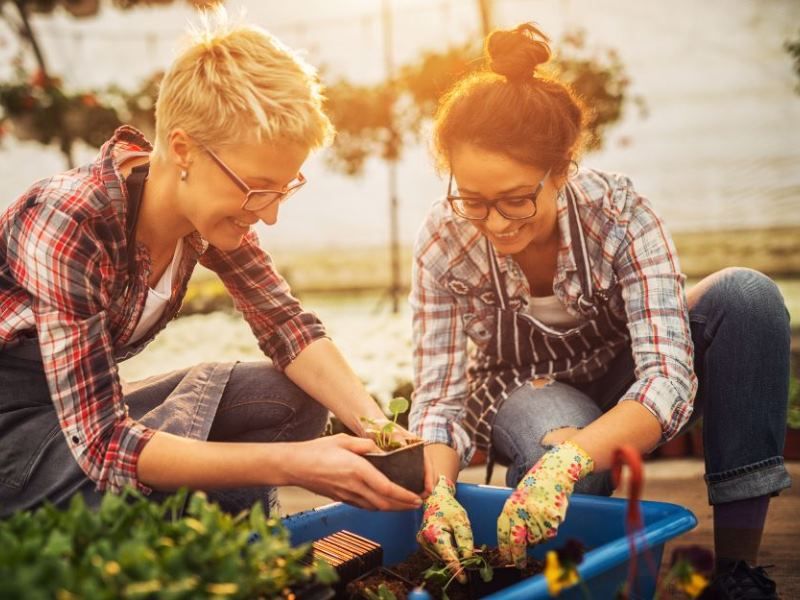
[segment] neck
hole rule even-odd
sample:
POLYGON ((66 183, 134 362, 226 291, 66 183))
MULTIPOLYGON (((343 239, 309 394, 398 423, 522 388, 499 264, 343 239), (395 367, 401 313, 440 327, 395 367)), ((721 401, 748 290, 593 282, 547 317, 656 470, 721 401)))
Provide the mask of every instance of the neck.
POLYGON ((533 240, 522 250, 518 253, 513 255, 514 259, 522 266, 540 263, 543 256, 557 255, 560 244, 560 233, 557 218, 547 225, 546 234, 533 240))
POLYGON ((145 184, 136 229, 136 240, 145 244, 153 257, 173 251, 179 239, 191 233, 194 229, 189 220, 177 211, 176 194, 176 184, 177 178, 170 176, 168 165, 154 157, 150 166, 148 178, 145 184))

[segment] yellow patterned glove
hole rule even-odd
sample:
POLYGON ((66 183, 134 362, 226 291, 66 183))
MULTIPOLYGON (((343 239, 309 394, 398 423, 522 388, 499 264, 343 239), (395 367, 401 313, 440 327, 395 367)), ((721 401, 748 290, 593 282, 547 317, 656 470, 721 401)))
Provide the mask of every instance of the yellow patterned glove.
POLYGON ((417 540, 423 548, 437 556, 453 568, 453 572, 458 571, 458 559, 472 556, 474 544, 472 531, 466 511, 455 499, 455 485, 442 474, 431 494, 423 503, 423 518, 421 527, 417 535, 417 540))
POLYGON ((592 472, 595 463, 588 454, 573 442, 567 441, 549 450, 526 474, 506 502, 497 522, 498 547, 502 558, 520 568, 525 567, 527 556, 527 547, 555 537, 558 527, 563 521, 567 510, 568 500, 577 481, 592 472))

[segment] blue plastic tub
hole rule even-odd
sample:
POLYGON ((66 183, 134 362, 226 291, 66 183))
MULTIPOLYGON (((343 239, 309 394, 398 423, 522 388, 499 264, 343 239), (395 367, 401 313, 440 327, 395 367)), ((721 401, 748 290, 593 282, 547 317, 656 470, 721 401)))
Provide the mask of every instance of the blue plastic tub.
MULTIPOLYGON (((568 538, 576 538, 589 548, 578 570, 594 600, 612 599, 626 579, 629 560, 629 546, 624 522, 627 500, 587 496, 576 494, 571 499, 566 520, 560 528, 556 539, 530 549, 530 555, 541 560, 549 549, 560 547, 568 538)), ((384 547, 384 566, 400 562, 417 549, 415 537, 421 521, 421 511, 389 512, 372 512, 337 503, 288 517, 285 521, 295 544, 312 541, 344 528, 376 541, 384 547)), ((698 521, 687 508, 669 503, 642 501, 642 511, 645 527, 636 537, 638 575, 631 598, 650 599, 655 590, 657 570, 661 562, 665 542, 693 528, 698 521), (647 547, 652 561, 642 554, 647 547)), ((467 484, 458 484, 457 498, 467 511, 472 525, 476 544, 496 545, 496 520, 511 489, 467 484)), ((495 599, 531 600, 549 598, 545 578, 539 574, 488 597, 495 599)), ((580 587, 576 586, 561 593, 558 598, 582 600, 586 597, 580 587)))

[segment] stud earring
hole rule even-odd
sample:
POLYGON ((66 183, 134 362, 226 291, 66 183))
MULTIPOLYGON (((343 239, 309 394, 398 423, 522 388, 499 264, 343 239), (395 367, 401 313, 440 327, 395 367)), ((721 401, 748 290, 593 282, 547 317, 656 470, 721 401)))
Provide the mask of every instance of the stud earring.
POLYGON ((188 177, 188 171, 185 169, 181 169, 180 174, 180 180, 182 181, 186 181, 188 177))

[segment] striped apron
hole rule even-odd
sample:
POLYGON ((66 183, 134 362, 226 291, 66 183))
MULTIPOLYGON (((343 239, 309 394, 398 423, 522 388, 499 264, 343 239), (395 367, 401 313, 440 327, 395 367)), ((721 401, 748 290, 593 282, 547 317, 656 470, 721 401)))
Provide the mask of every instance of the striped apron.
POLYGON ((578 308, 584 318, 576 327, 568 330, 556 330, 531 316, 509 308, 509 298, 496 254, 490 242, 486 240, 494 298, 496 326, 488 345, 478 361, 468 369, 470 392, 467 400, 463 425, 477 449, 489 454, 488 479, 493 465, 491 446, 492 424, 499 408, 508 396, 517 389, 540 377, 550 377, 569 383, 586 383, 597 376, 596 368, 591 376, 575 366, 593 359, 593 350, 600 346, 616 345, 627 346, 629 339, 625 322, 613 314, 608 305, 608 300, 615 288, 614 284, 606 290, 594 290, 584 232, 581 226, 574 194, 567 185, 566 192, 572 251, 575 257, 581 288, 578 300, 578 308))

